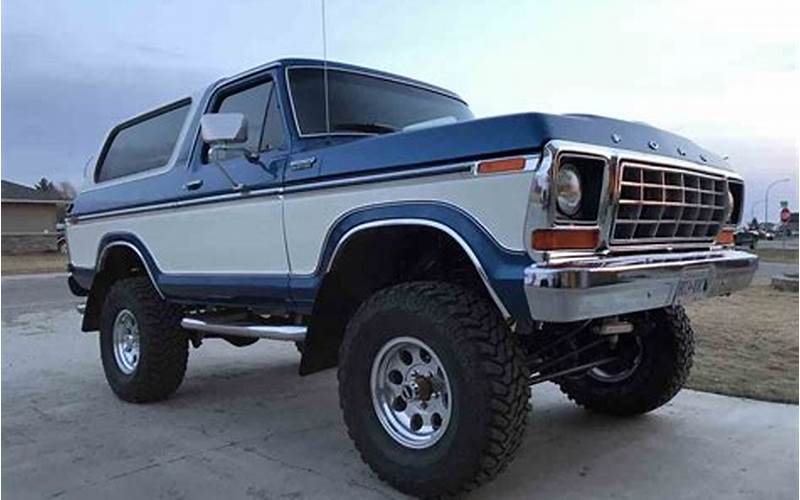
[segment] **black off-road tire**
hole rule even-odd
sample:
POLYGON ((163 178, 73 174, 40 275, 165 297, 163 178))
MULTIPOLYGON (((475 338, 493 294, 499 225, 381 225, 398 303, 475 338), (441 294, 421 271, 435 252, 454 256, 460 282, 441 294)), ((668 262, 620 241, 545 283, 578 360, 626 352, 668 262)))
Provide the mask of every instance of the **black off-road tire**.
POLYGON ((121 280, 113 284, 106 297, 100 319, 100 351, 106 378, 114 393, 122 400, 135 403, 142 403, 163 400, 177 390, 184 377, 188 356, 188 336, 180 329, 181 311, 160 298, 147 277, 134 277, 121 280), (123 373, 115 360, 113 342, 113 326, 117 315, 124 309, 129 310, 134 316, 138 325, 140 337, 140 355, 135 370, 130 374, 123 373))
POLYGON ((646 413, 662 406, 672 399, 681 389, 689 376, 694 352, 694 332, 683 307, 669 307, 643 313, 650 326, 649 330, 641 335, 642 347, 642 358, 638 367, 627 379, 613 383, 596 380, 587 375, 561 379, 558 383, 562 391, 577 404, 591 411, 620 416, 632 416, 646 413))
POLYGON ((530 389, 524 355, 514 336, 491 303, 468 289, 441 282, 412 282, 391 287, 378 292, 363 303, 349 322, 340 350, 338 371, 340 402, 348 432, 363 459, 380 478, 404 493, 422 497, 433 497, 463 493, 491 480, 508 465, 523 440, 529 406, 530 389), (373 361, 382 347, 392 339, 405 336, 415 337, 431 347, 440 359, 451 381, 451 421, 441 438, 429 448, 411 449, 395 441, 380 424, 371 400, 370 379, 373 361))

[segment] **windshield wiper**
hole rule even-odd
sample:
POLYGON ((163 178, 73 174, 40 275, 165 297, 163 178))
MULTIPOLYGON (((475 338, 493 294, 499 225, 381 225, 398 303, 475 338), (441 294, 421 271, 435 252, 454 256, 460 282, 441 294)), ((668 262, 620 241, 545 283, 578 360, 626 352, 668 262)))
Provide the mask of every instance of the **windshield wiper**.
POLYGON ((333 130, 340 131, 348 131, 372 133, 380 134, 396 132, 397 130, 394 126, 379 123, 355 122, 350 122, 346 123, 336 123, 333 130))

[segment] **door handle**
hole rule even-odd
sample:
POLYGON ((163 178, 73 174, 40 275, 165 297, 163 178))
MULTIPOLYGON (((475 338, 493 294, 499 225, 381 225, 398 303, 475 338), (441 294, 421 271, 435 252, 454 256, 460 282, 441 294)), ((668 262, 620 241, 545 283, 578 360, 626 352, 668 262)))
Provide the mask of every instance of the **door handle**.
POLYGON ((306 158, 292 161, 289 166, 291 170, 295 171, 308 169, 314 166, 316 162, 316 157, 310 157, 306 158))
POLYGON ((183 185, 186 190, 196 190, 203 186, 203 180, 201 179, 196 179, 198 180, 192 180, 183 185))

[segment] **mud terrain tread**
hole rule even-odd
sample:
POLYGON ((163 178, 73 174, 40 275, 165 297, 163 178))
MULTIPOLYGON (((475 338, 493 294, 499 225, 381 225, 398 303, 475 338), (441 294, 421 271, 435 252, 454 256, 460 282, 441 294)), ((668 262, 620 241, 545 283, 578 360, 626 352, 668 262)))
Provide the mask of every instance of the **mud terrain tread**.
POLYGON ((139 365, 131 377, 122 377, 109 375, 109 370, 117 370, 112 350, 109 357, 108 346, 104 346, 104 342, 110 342, 111 331, 101 331, 101 348, 104 367, 111 386, 117 396, 128 402, 143 403, 163 400, 176 391, 184 378, 188 357, 188 338, 180 328, 181 313, 178 307, 169 304, 159 297, 147 277, 133 277, 118 281, 111 287, 103 308, 101 323, 101 328, 111 330, 117 311, 121 308, 130 308, 136 317, 141 333, 140 347, 141 351, 139 365))
POLYGON ((694 347, 694 333, 687 315, 683 307, 675 306, 649 312, 654 316, 655 328, 648 334, 657 336, 648 340, 655 355, 649 357, 639 368, 632 380, 603 386, 585 377, 578 379, 564 379, 558 383, 561 391, 577 404, 589 410, 619 416, 633 416, 649 412, 667 403, 681 390, 689 376, 693 361, 694 347))

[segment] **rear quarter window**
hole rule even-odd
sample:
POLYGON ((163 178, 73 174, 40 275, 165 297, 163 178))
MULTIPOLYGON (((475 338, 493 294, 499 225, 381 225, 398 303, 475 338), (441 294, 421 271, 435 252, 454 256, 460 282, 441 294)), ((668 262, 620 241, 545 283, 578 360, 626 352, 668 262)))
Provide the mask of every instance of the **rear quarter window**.
POLYGON ((157 110, 120 125, 113 130, 102 153, 98 167, 95 173, 95 182, 102 182, 162 167, 168 163, 189 110, 190 100, 186 99, 157 110))

